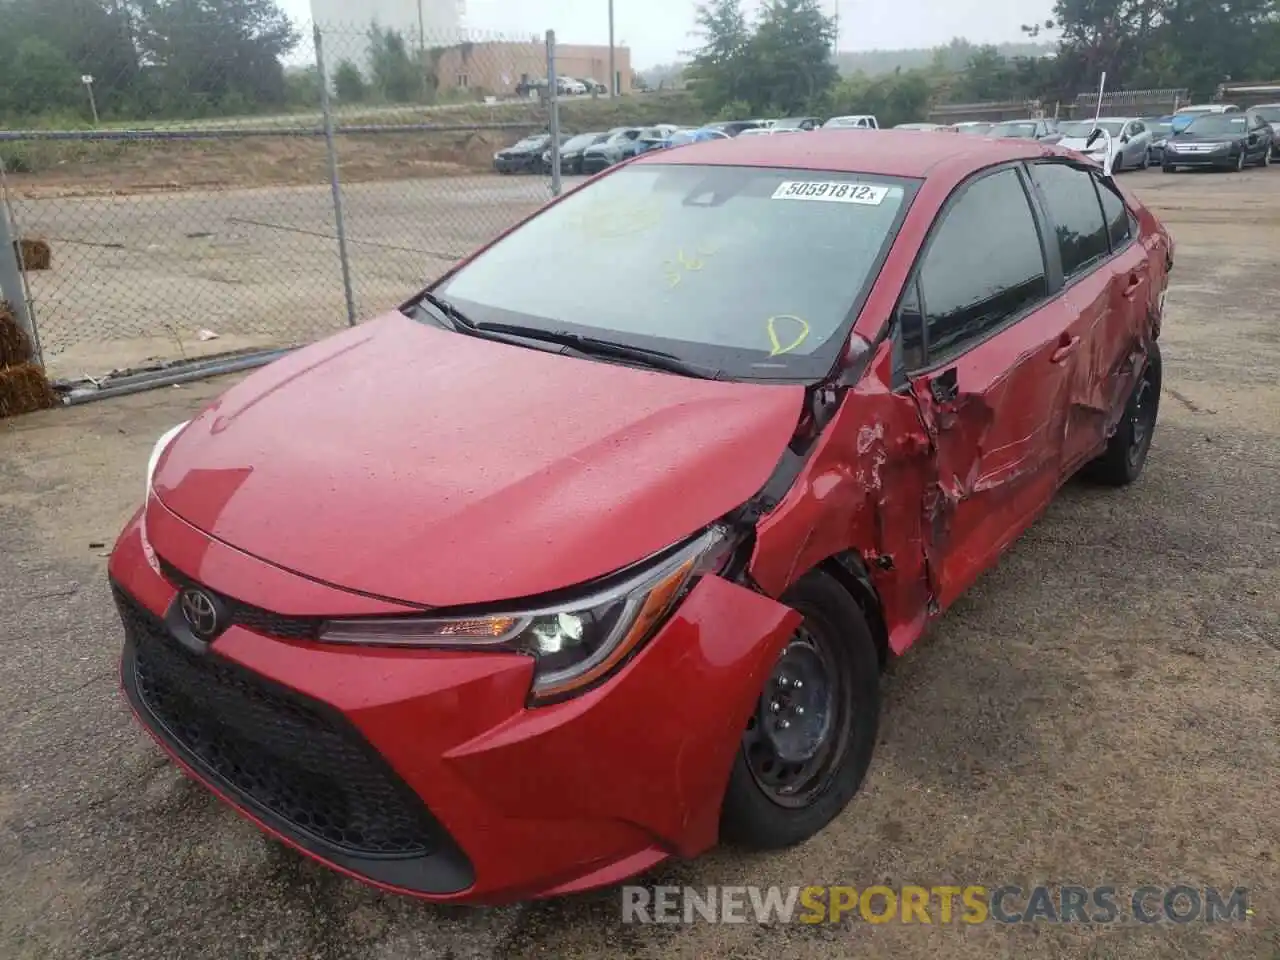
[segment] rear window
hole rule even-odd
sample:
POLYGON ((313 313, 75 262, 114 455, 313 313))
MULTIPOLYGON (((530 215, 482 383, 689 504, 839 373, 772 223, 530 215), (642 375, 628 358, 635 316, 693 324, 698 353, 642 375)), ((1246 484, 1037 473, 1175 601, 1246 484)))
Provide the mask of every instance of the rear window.
POLYGON ((565 197, 459 269, 436 290, 479 322, 502 321, 582 334, 665 351, 740 378, 811 378, 828 373, 915 191, 918 182, 899 178, 798 170, 671 164, 638 164, 621 169, 565 197))
POLYGON ((1009 123, 1000 123, 993 126, 989 132, 989 136, 1001 138, 1034 138, 1037 133, 1037 124, 1033 122, 1013 122, 1009 123))

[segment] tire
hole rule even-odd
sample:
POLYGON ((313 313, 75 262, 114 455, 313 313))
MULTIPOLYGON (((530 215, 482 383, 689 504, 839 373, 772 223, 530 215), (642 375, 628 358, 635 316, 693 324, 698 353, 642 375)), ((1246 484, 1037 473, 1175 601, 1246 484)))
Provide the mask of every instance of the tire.
POLYGON ((805 617, 775 665, 743 737, 729 780, 721 812, 721 838, 729 844, 755 850, 775 850, 794 846, 816 835, 843 811, 864 781, 877 738, 880 707, 880 660, 865 614, 847 590, 829 576, 815 570, 796 583, 782 599, 805 617), (810 689, 797 695, 806 681, 810 689))
POLYGON ((1176 172, 1176 167, 1165 162, 1162 166, 1162 172, 1167 174, 1176 172))
POLYGON ((1121 420, 1103 455, 1086 466, 1083 473, 1087 479, 1106 486, 1121 487, 1134 483, 1143 472, 1157 423, 1162 377, 1162 358, 1158 344, 1153 342, 1150 346, 1147 365, 1128 400, 1121 420))

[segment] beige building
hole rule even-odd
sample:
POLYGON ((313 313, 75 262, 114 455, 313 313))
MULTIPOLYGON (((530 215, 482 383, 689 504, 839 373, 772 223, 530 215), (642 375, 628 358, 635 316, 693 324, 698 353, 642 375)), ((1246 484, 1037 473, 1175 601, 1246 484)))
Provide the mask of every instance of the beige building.
MULTIPOLYGON (((436 61, 440 91, 467 89, 500 96, 515 94, 520 83, 546 78, 546 45, 541 41, 520 42, 501 41, 466 43, 443 50, 436 61)), ((560 44, 556 51, 556 70, 558 75, 580 80, 591 79, 608 87, 609 47, 601 45, 560 44)), ((630 52, 627 47, 615 47, 614 60, 622 94, 630 93, 632 74, 630 52)))

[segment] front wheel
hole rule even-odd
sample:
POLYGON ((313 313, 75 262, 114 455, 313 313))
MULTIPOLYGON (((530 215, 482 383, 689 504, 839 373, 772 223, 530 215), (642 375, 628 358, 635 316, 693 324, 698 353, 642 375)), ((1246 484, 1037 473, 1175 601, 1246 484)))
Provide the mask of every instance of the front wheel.
POLYGON ((861 607, 839 583, 826 574, 814 571, 798 582, 782 599, 804 618, 775 663, 744 733, 722 806, 721 835, 728 843, 759 850, 786 848, 805 841, 826 827, 848 804, 865 778, 877 737, 879 714, 879 656, 861 607))

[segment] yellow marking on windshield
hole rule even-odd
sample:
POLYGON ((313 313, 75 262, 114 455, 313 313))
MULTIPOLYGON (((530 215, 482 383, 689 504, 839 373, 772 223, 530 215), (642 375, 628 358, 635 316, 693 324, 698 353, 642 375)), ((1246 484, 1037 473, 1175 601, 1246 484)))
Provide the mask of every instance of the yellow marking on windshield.
POLYGON ((663 219, 664 212, 661 202, 652 199, 637 201, 597 202, 589 206, 573 218, 572 223, 596 239, 612 239, 638 234, 655 226, 663 219))
POLYGON ((713 251, 708 251, 702 246, 698 246, 692 256, 687 255, 683 248, 678 250, 675 259, 663 260, 663 268, 669 289, 673 289, 681 284, 685 272, 698 272, 705 268, 705 261, 701 257, 712 255, 713 251))
POLYGON ((770 357, 777 357, 794 351, 804 344, 809 337, 811 330, 809 323, 800 317, 792 315, 776 315, 766 320, 766 328, 771 347, 770 357), (792 340, 784 345, 779 330, 779 323, 784 322, 788 324, 794 324, 798 332, 792 340))

